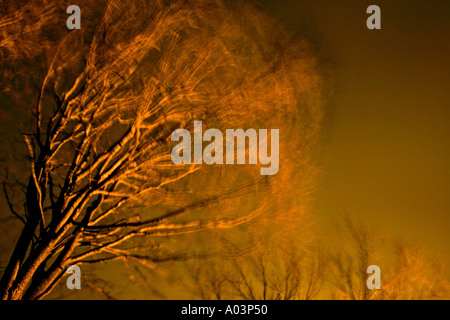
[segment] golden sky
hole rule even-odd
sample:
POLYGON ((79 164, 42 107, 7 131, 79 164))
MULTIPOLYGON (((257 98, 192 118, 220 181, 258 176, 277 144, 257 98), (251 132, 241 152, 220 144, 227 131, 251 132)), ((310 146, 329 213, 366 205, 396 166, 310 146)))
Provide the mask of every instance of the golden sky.
POLYGON ((334 93, 327 110, 328 121, 325 131, 327 150, 325 171, 316 203, 316 213, 327 220, 335 214, 347 211, 375 222, 396 236, 404 237, 412 241, 423 242, 440 251, 450 254, 450 168, 450 151, 448 144, 450 135, 449 44, 450 25, 448 17, 450 13, 450 3, 446 1, 339 1, 330 0, 312 1, 283 1, 265 0, 264 4, 291 28, 305 34, 315 43, 334 73, 334 93), (367 30, 365 9, 372 4, 377 4, 381 9, 382 30, 367 30))

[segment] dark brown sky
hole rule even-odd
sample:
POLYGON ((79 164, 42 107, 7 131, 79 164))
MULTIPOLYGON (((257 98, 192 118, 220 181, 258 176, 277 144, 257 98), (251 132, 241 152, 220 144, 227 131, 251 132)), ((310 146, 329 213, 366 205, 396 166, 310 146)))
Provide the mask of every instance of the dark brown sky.
POLYGON ((394 235, 426 244, 440 251, 450 254, 450 150, 449 146, 450 130, 450 46, 449 42, 450 26, 450 2, 438 0, 417 1, 365 1, 307 0, 303 1, 283 0, 263 0, 263 4, 289 27, 309 37, 333 67, 335 94, 329 104, 329 121, 325 130, 328 144, 327 165, 316 203, 316 213, 327 220, 337 214, 347 211, 375 222, 394 235), (381 7, 382 30, 367 30, 366 25, 366 8, 373 3, 381 7))

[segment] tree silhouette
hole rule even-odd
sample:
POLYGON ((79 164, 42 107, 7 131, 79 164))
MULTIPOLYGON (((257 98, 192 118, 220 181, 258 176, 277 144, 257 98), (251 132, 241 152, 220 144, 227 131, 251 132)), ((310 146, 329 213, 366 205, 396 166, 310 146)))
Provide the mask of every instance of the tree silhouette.
MULTIPOLYGON (((271 19, 250 5, 239 2, 207 1, 140 1, 100 1, 92 8, 82 6, 83 28, 69 32, 65 27, 64 14, 48 1, 31 1, 22 7, 4 4, 2 8, 4 32, 0 45, 2 61, 5 86, 2 95, 19 104, 33 77, 24 61, 36 59, 36 64, 45 71, 33 110, 34 125, 25 127, 24 138, 31 168, 29 176, 21 182, 4 181, 5 198, 12 212, 24 225, 0 282, 0 292, 3 299, 40 299, 49 293, 63 276, 68 266, 122 260, 134 260, 152 269, 158 261, 179 258, 183 253, 165 252, 161 245, 168 237, 211 229, 228 229, 253 221, 271 208, 272 202, 288 190, 279 190, 277 184, 286 182, 298 168, 311 168, 310 151, 321 119, 319 81, 315 62, 305 41, 288 34, 271 19), (192 128, 193 120, 201 120, 211 128, 280 128, 280 141, 291 154, 279 157, 284 171, 271 180, 259 177, 259 169, 222 168, 213 173, 202 165, 174 165, 170 160, 170 134, 177 128, 192 128), (270 194, 272 201, 258 199, 252 206, 242 204, 244 195, 259 193, 270 194), (225 175, 227 179, 205 185, 197 181, 225 175), (22 188, 24 198, 11 196, 11 188, 22 188), (22 78, 22 86, 7 85, 7 81, 16 77, 22 78), (299 166, 288 163, 289 156, 294 156, 299 166), (31 50, 37 39, 41 49, 31 50)), ((301 190, 307 194, 309 181, 315 172, 305 172, 301 190)), ((57 7, 65 8, 66 3, 59 3, 57 7)))
POLYGON ((319 229, 312 232, 311 227, 304 223, 303 232, 299 232, 294 238, 270 239, 265 243, 254 244, 245 250, 228 250, 226 257, 212 258, 194 262, 190 290, 195 293, 194 297, 203 299, 290 300, 330 299, 345 300, 394 300, 449 299, 450 283, 446 275, 444 258, 430 250, 388 239, 374 226, 363 222, 349 215, 339 217, 332 230, 319 229), (368 289, 367 284, 367 267, 373 264, 381 267, 381 289, 368 289), (324 231, 329 237, 324 237, 324 231))
POLYGON ((325 267, 325 260, 317 246, 304 247, 297 246, 293 240, 289 245, 276 245, 271 241, 270 245, 263 245, 249 253, 241 254, 236 253, 228 255, 227 259, 211 260, 204 262, 193 272, 195 287, 198 297, 205 299, 215 299, 219 300, 227 299, 262 300, 310 300, 317 297, 321 289, 325 267))
POLYGON ((336 299, 355 300, 391 300, 448 299, 450 284, 445 274, 444 259, 428 249, 387 239, 375 226, 364 223, 349 215, 343 215, 336 225, 336 232, 332 234, 334 241, 339 238, 338 245, 329 245, 327 269, 325 282, 330 285, 332 291, 331 296, 336 299), (381 269, 381 289, 368 289, 366 282, 368 276, 366 272, 368 265, 378 265, 381 269))

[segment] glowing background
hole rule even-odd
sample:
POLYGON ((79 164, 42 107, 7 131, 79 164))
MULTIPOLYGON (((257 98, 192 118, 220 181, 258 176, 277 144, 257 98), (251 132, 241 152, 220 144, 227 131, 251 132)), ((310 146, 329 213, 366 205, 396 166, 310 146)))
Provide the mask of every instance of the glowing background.
POLYGON ((327 0, 307 1, 264 1, 265 5, 290 27, 307 35, 319 47, 334 70, 335 91, 328 108, 329 123, 325 128, 326 142, 329 146, 324 175, 316 203, 316 214, 327 220, 338 212, 348 211, 369 220, 373 220, 393 234, 427 244, 440 251, 450 253, 450 150, 449 146, 450 130, 450 44, 448 40, 450 33, 450 3, 446 1, 337 1, 327 0), (368 30, 366 26, 366 7, 376 3, 381 9, 382 30, 368 30))
MULTIPOLYGON (((323 175, 316 198, 313 215, 327 223, 340 214, 347 211, 366 221, 374 221, 393 237, 403 236, 410 242, 424 243, 446 254, 450 254, 450 236, 448 232, 450 225, 449 207, 450 180, 448 139, 450 135, 449 47, 448 38, 450 26, 448 19, 450 3, 442 1, 338 1, 326 0, 316 1, 256 0, 268 13, 276 17, 291 30, 307 37, 315 46, 329 80, 329 92, 323 136, 323 175), (365 25, 368 16, 365 12, 369 4, 378 4, 381 8, 382 30, 368 30, 365 25)), ((127 281, 126 273, 114 267, 108 271, 111 277, 127 281)), ((3 131, 8 131, 14 117, 5 119, 3 131)), ((178 286, 167 293, 182 296, 178 286)), ((131 297, 143 294, 126 292, 131 297)), ((3 154, 10 152, 3 148, 3 154)), ((4 104, 5 110, 11 106, 4 104)))

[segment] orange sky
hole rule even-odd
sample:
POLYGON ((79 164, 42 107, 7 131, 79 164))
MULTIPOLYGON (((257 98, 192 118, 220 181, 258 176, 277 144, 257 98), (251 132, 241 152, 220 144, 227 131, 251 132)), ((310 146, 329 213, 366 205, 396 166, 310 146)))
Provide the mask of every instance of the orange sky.
POLYGON ((450 169, 450 151, 448 144, 450 133, 450 94, 449 85, 450 65, 448 61, 450 54, 448 37, 450 33, 450 1, 345 1, 325 0, 315 1, 263 0, 264 5, 291 28, 307 35, 316 45, 320 53, 333 68, 335 93, 328 106, 328 122, 325 128, 327 147, 325 173, 316 202, 316 214, 328 221, 333 216, 347 211, 375 222, 393 235, 428 245, 442 252, 450 253, 450 169), (381 7, 382 30, 368 30, 365 25, 367 17, 366 9, 371 3, 381 7))

